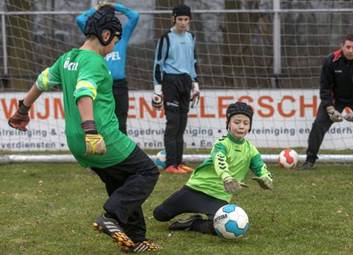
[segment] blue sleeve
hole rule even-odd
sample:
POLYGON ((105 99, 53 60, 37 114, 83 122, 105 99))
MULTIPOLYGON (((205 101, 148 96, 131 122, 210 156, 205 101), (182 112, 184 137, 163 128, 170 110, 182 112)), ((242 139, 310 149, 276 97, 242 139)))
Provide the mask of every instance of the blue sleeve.
POLYGON ((123 26, 122 40, 123 39, 127 40, 128 42, 139 20, 139 13, 136 11, 128 8, 121 4, 115 4, 115 10, 118 12, 120 12, 125 15, 128 19, 127 23, 123 26))
POLYGON ((163 35, 159 40, 156 47, 154 63, 153 70, 153 83, 154 85, 161 84, 162 80, 162 76, 163 72, 162 68, 164 63, 165 57, 167 53, 167 41, 166 36, 169 36, 167 35, 163 35))
POLYGON ((78 26, 82 33, 83 32, 84 32, 87 21, 89 17, 95 13, 96 9, 92 7, 83 13, 76 17, 76 22, 78 26))
POLYGON ((197 81, 198 80, 197 77, 198 68, 197 64, 197 60, 196 45, 196 41, 194 36, 192 36, 193 40, 194 52, 194 57, 193 70, 191 74, 192 79, 193 81, 197 81))

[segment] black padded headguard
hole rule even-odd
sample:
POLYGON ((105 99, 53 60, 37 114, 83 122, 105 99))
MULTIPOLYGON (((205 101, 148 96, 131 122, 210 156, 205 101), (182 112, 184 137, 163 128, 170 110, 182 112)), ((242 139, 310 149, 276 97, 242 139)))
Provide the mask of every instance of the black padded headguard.
POLYGON ((238 102, 230 104, 227 109, 226 112, 226 128, 228 129, 229 122, 231 117, 234 115, 238 114, 242 114, 250 118, 250 132, 252 125, 253 109, 247 104, 243 102, 239 102, 238 100, 238 102))
POLYGON ((115 15, 115 10, 113 6, 104 6, 99 9, 92 15, 88 19, 85 28, 84 34, 87 36, 91 35, 95 35, 99 40, 102 45, 105 46, 109 45, 116 35, 120 40, 122 33, 122 27, 119 19, 115 15), (111 33, 111 35, 107 41, 104 41, 102 37, 102 32, 105 30, 109 30, 111 33))
POLYGON ((190 7, 184 4, 179 4, 181 5, 178 5, 174 7, 172 12, 173 12, 172 14, 175 19, 178 16, 186 16, 190 17, 190 20, 192 16, 191 15, 191 11, 190 7))

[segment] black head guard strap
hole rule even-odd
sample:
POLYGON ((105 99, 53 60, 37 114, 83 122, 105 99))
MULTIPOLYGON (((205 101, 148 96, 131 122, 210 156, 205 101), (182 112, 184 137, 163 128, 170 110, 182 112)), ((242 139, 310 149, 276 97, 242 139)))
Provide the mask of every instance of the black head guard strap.
POLYGON ((98 10, 92 15, 88 19, 86 24, 84 33, 86 36, 91 35, 95 35, 99 40, 102 45, 105 46, 109 45, 116 35, 120 40, 122 33, 122 27, 119 19, 115 15, 115 11, 114 7, 108 6, 104 6, 98 10), (104 41, 102 37, 103 30, 107 30, 111 32, 111 34, 108 40, 104 41))
POLYGON ((229 105, 226 111, 226 128, 228 129, 229 122, 231 117, 234 115, 238 114, 242 114, 250 118, 250 131, 251 129, 252 123, 253 111, 251 107, 247 104, 243 102, 237 102, 229 105))

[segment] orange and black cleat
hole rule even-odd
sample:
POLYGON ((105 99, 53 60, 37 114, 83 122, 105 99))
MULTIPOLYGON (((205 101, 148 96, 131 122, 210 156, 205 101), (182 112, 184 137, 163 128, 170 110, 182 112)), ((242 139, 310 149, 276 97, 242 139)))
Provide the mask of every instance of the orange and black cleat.
POLYGON ((129 248, 122 248, 122 251, 128 253, 139 253, 146 252, 157 251, 161 250, 160 246, 152 241, 153 240, 147 240, 140 242, 136 242, 134 246, 129 248))
POLYGON ((188 173, 190 173, 194 171, 194 169, 184 164, 180 164, 178 167, 178 168, 183 170, 184 171, 188 173))
POLYGON ((93 224, 94 229, 100 232, 102 232, 110 236, 118 245, 120 247, 123 249, 127 249, 131 248, 135 246, 135 244, 124 232, 122 228, 116 220, 112 218, 107 217, 104 215, 100 216, 100 218, 99 216, 93 224))
POLYGON ((166 173, 175 174, 186 174, 187 172, 182 169, 181 168, 170 165, 171 166, 167 166, 169 167, 165 168, 164 172, 166 173))

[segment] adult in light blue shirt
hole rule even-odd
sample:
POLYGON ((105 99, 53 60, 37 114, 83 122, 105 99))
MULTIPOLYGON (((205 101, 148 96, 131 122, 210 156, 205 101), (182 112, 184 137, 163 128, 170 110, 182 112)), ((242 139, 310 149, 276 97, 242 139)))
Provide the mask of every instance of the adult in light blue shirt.
MULTIPOLYGON (((121 39, 114 47, 113 51, 105 57, 110 71, 113 78, 113 93, 115 101, 115 113, 118 119, 119 123, 119 128, 123 133, 127 134, 127 129, 126 125, 128 113, 129 103, 128 89, 125 70, 126 64, 126 54, 129 41, 138 22, 139 18, 139 13, 136 11, 125 6, 121 4, 114 4, 115 11, 121 13, 127 17, 128 21, 123 26, 123 30, 121 39)), ((84 32, 88 18, 96 12, 96 8, 91 8, 86 11, 80 15, 76 17, 76 22, 82 32, 84 32)))
POLYGON ((197 62, 195 46, 195 39, 192 33, 188 30, 191 19, 191 10, 187 5, 181 4, 173 8, 173 27, 159 39, 156 49, 153 72, 154 94, 152 100, 152 106, 159 110, 163 105, 167 121, 164 138, 164 142, 166 154, 166 167, 165 172, 170 173, 185 173, 194 170, 185 165, 182 160, 184 143, 183 136, 187 123, 187 117, 191 100, 193 106, 198 102, 199 94, 199 86, 197 80, 197 62))

